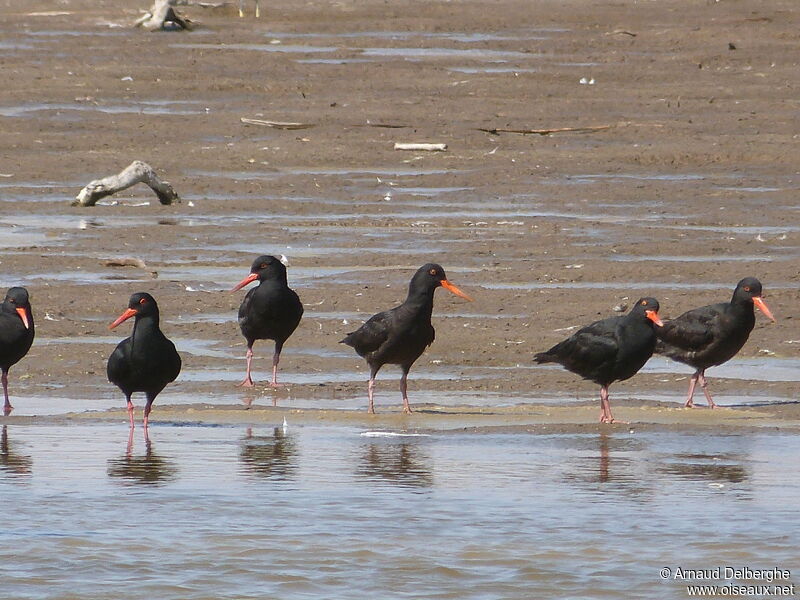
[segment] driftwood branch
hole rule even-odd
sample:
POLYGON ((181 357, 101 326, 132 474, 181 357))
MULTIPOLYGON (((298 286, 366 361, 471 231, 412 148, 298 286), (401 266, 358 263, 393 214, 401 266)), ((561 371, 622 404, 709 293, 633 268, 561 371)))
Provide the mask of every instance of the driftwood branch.
POLYGON ((190 22, 177 14, 174 10, 173 6, 177 3, 176 0, 154 0, 153 7, 135 22, 135 26, 144 28, 149 31, 153 31, 162 29, 169 30, 173 30, 177 29, 181 30, 190 28, 190 22))
POLYGON ((478 131, 494 134, 505 133, 511 133, 527 135, 528 134, 549 135, 555 133, 563 133, 567 132, 580 133, 589 133, 609 129, 614 125, 603 125, 601 126, 571 127, 540 129, 523 129, 501 128, 478 128, 478 131))
POLYGON ((142 161, 135 161, 118 174, 92 181, 80 191, 71 205, 94 206, 100 199, 126 189, 138 183, 145 183, 156 193, 161 204, 168 205, 174 202, 180 202, 179 196, 173 189, 168 182, 162 182, 151 167, 142 161))

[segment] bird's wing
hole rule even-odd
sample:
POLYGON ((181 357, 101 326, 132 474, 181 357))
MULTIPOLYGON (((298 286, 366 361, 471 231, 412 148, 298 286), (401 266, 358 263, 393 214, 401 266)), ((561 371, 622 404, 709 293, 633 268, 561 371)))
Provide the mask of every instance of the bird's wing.
POLYGON ((722 318, 722 313, 710 306, 702 309, 687 312, 673 320, 665 322, 663 327, 656 328, 656 335, 667 344, 689 351, 698 351, 713 341, 713 331, 722 318))
POLYGON ((606 327, 596 327, 597 323, 588 326, 577 332, 568 341, 572 340, 570 351, 578 360, 595 362, 598 361, 605 362, 614 360, 619 350, 619 344, 613 330, 606 327))
POLYGON ((392 311, 386 311, 374 315, 357 330, 347 335, 343 342, 354 347, 361 354, 366 354, 378 350, 389 338, 392 315, 392 311))
POLYGON ((245 296, 240 305, 238 313, 238 318, 240 322, 247 317, 250 313, 250 306, 253 300, 254 293, 257 288, 253 288, 247 292, 245 296))
POLYGON ((115 349, 109 357, 107 364, 107 374, 109 381, 116 384, 126 380, 129 372, 129 362, 130 338, 127 338, 119 343, 115 349))

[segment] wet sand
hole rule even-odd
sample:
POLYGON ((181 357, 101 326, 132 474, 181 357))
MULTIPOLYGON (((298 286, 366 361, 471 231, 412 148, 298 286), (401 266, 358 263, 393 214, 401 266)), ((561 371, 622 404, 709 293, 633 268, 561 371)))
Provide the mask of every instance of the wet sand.
POLYGON ((680 410, 691 370, 684 366, 648 371, 610 389, 615 416, 643 427, 798 427, 797 379, 774 374, 770 360, 790 370, 800 365, 798 188, 796 157, 796 18, 791 1, 750 4, 661 2, 644 5, 602 3, 502 1, 490 12, 483 3, 373 2, 322 4, 271 3, 262 19, 238 19, 233 9, 183 9, 199 26, 194 32, 150 34, 128 28, 138 11, 125 1, 70 0, 54 12, 50 2, 1 3, 5 86, 0 92, 0 245, 3 249, 1 286, 24 285, 31 291, 38 337, 28 357, 11 369, 12 424, 42 413, 26 409, 26 397, 49 398, 70 419, 123 419, 124 399, 105 379, 105 360, 125 331, 105 329, 136 291, 149 291, 160 301, 163 330, 178 342, 185 364, 181 377, 158 398, 152 417, 165 422, 280 422, 286 410, 289 420, 420 430, 495 427, 597 427, 597 387, 557 368, 532 366, 530 358, 587 322, 614 314, 611 308, 649 294, 659 299, 664 317, 729 297, 737 280, 752 274, 762 280, 776 325, 760 316, 732 377, 708 374, 712 391, 727 410, 680 410), (444 265, 450 279, 476 299, 471 305, 440 290, 434 312, 437 340, 411 372, 410 393, 417 415, 399 416, 398 371, 388 366, 379 376, 378 417, 366 418, 365 365, 338 341, 368 316, 401 301, 414 268, 432 259, 444 265), (285 347, 280 377, 289 387, 275 392, 266 388, 272 344, 257 343, 254 393, 234 387, 243 375, 245 347, 234 318, 243 293, 227 293, 261 252, 290 258, 289 280, 307 307, 303 323, 285 347), (94 208, 70 207, 70 201, 88 181, 117 172, 135 159, 146 160, 179 191, 182 203, 163 207, 139 185, 94 208), (478 129, 549 129, 604 126, 591 133, 564 132, 547 136, 483 132, 478 129), (447 153, 395 152, 393 142, 442 142, 447 153), (288 130, 242 124, 240 117, 312 124, 308 129, 288 130), (108 258, 141 258, 146 268, 105 266, 108 258), (91 399, 110 412, 76 413, 75 406, 91 399), (465 399, 442 408, 433 400, 444 393, 465 399))

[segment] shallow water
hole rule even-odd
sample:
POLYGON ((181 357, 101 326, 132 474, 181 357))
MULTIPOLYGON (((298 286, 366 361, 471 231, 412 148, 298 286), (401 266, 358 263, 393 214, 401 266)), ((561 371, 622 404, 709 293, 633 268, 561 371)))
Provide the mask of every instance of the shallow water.
POLYGON ((0 444, 0 490, 6 506, 15 506, 0 534, 5 596, 11 598, 109 598, 124 592, 124 598, 425 598, 686 597, 681 583, 658 578, 663 566, 741 565, 791 568, 798 558, 792 532, 799 522, 794 504, 800 489, 800 475, 784 468, 784 456, 800 452, 797 436, 773 434, 726 435, 679 433, 628 433, 389 436, 343 427, 295 427, 290 420, 286 432, 281 426, 247 427, 152 426, 149 444, 137 428, 130 444, 126 425, 3 426, 0 444))

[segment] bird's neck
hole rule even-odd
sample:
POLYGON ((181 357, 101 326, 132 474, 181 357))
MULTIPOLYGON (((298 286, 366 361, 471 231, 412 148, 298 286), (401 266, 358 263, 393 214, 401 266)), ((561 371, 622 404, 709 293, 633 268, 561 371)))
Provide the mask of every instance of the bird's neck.
POLYGON ((738 298, 735 294, 730 303, 730 309, 732 312, 744 314, 754 314, 754 305, 753 301, 748 298, 738 298))
POLYGON ((136 318, 134 325, 132 336, 135 341, 137 337, 143 336, 159 330, 159 316, 157 315, 148 315, 136 318))
POLYGON ((414 312, 430 315, 432 314, 433 302, 433 294, 434 290, 417 291, 409 290, 409 293, 404 303, 404 305, 414 312))
POLYGON ((288 287, 288 282, 285 276, 283 278, 279 277, 273 277, 268 279, 260 280, 259 283, 259 287, 266 289, 279 289, 288 287))

